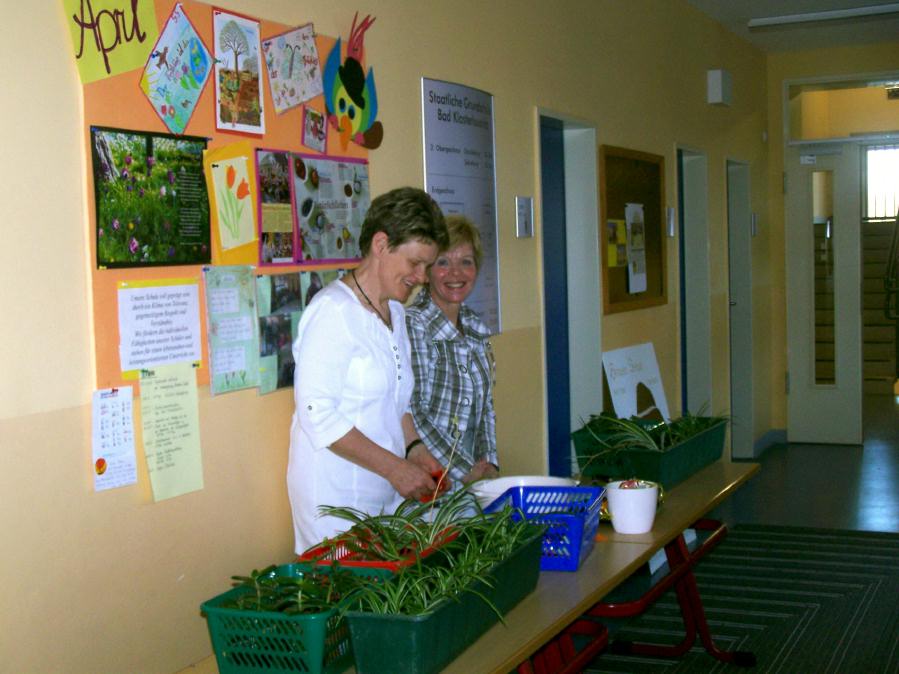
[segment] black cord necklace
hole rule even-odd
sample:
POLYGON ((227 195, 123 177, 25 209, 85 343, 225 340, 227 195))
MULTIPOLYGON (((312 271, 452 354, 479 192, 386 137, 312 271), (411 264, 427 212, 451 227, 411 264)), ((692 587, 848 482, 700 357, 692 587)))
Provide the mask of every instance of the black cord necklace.
POLYGON ((372 302, 360 285, 356 277, 355 270, 354 268, 351 273, 354 283, 362 296, 368 304, 375 312, 388 329, 392 329, 391 322, 387 319, 385 319, 381 312, 372 302))

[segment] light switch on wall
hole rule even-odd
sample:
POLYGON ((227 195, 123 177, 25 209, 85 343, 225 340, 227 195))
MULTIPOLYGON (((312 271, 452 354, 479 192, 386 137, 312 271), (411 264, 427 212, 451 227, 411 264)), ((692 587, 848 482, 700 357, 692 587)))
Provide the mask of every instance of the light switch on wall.
POLYGON ((533 236, 533 201, 531 197, 515 196, 516 216, 516 238, 529 238, 533 236))

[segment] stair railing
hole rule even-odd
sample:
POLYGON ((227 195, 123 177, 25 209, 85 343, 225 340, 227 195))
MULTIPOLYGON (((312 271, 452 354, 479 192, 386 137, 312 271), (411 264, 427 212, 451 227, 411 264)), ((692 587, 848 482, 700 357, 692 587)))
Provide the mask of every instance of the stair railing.
POLYGON ((894 220, 894 226, 889 255, 884 276, 884 284, 886 296, 884 308, 887 319, 899 321, 899 212, 894 220))
POLYGON ((885 294, 884 311, 888 320, 895 321, 894 344, 894 361, 896 365, 895 379, 899 379, 899 212, 894 221, 894 227, 884 280, 885 294))

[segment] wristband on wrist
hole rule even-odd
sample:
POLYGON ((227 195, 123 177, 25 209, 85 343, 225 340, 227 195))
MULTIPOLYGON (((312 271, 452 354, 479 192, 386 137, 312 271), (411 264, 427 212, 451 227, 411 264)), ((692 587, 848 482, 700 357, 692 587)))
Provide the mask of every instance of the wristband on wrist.
POLYGON ((412 449, 418 445, 424 445, 424 442, 420 438, 416 438, 416 439, 412 441, 407 445, 405 449, 405 454, 407 458, 412 449))

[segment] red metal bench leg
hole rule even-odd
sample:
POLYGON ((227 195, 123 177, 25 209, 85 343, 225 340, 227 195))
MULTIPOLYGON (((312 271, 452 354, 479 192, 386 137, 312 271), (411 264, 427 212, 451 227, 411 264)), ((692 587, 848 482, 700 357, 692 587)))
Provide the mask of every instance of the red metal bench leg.
POLYGON ((613 642, 609 651, 620 654, 635 654, 660 657, 681 657, 692 647, 698 634, 705 649, 710 655, 720 661, 748 667, 756 666, 755 654, 742 651, 724 651, 715 644, 706 619, 703 604, 692 568, 703 556, 721 540, 726 533, 726 527, 717 522, 702 520, 693 525, 703 530, 715 529, 714 533, 694 552, 690 553, 682 534, 665 546, 670 572, 668 577, 640 599, 630 602, 618 604, 598 604, 590 611, 591 615, 614 617, 639 615, 667 589, 673 585, 678 601, 685 629, 685 638, 676 645, 645 644, 622 641, 613 642))
POLYGON ((548 643, 529 659, 517 667, 518 674, 575 674, 582 671, 608 644, 608 632, 605 626, 601 623, 587 619, 579 619, 566 628, 558 637, 548 643), (580 651, 576 651, 572 635, 587 637, 589 641, 580 651))

